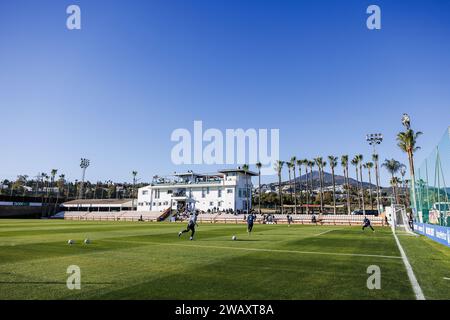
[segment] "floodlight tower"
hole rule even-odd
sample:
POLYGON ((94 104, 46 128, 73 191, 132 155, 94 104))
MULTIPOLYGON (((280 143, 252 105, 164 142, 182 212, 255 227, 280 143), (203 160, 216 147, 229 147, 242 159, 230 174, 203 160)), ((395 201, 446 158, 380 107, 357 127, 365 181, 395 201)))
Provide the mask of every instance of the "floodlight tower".
POLYGON ((84 196, 83 191, 84 193, 84 188, 85 174, 86 170, 89 166, 90 164, 90 160, 83 158, 81 158, 80 166, 82 170, 82 180, 80 188, 79 198, 82 199, 83 199, 84 196))
POLYGON ((378 159, 378 155, 376 150, 376 146, 381 144, 383 140, 383 135, 380 133, 376 133, 374 134, 367 134, 366 136, 366 140, 373 148, 373 155, 376 155, 375 161, 375 167, 377 174, 376 180, 377 188, 377 209, 379 212, 380 208, 380 198, 381 194, 380 189, 380 175, 378 159))

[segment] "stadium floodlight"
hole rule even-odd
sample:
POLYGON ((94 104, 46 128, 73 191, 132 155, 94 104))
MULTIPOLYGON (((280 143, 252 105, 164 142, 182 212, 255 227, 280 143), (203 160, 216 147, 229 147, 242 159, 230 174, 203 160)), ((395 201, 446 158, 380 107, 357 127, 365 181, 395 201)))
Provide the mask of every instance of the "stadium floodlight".
POLYGON ((410 116, 406 113, 405 112, 402 116, 402 123, 404 127, 408 130, 410 129, 410 121, 411 123, 410 116))
POLYGON ((90 160, 89 160, 85 158, 81 158, 80 167, 82 170, 82 182, 81 182, 79 198, 82 199, 83 199, 84 193, 83 195, 84 190, 85 172, 87 168, 88 168, 90 164, 90 160))
MULTIPOLYGON (((381 144, 383 140, 383 135, 380 133, 376 133, 372 134, 367 134, 366 136, 366 140, 373 148, 373 154, 377 156, 376 146, 381 144)), ((376 178, 377 186, 377 210, 380 210, 380 198, 381 194, 380 189, 380 177, 379 173, 376 178)), ((378 157, 375 162, 375 166, 377 171, 379 170, 378 157)))
POLYGON ((367 134, 366 137, 366 141, 370 142, 369 143, 369 145, 371 145, 375 147, 375 145, 380 145, 383 140, 383 135, 380 133, 377 133, 373 134, 367 134))

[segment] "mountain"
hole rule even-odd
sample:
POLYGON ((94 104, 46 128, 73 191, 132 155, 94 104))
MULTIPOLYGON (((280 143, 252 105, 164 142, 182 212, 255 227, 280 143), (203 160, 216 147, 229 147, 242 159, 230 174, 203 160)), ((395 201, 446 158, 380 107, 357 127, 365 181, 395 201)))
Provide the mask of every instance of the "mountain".
MULTIPOLYGON (((324 171, 324 187, 331 186, 332 184, 332 174, 324 171)), ((319 186, 320 182, 319 181, 319 171, 312 171, 313 186, 315 187, 319 186)), ((335 175, 335 182, 337 186, 345 184, 345 177, 340 175, 335 175)), ((304 174, 300 177, 296 177, 296 183, 299 184, 306 185, 307 174, 304 174)), ((349 177, 349 184, 353 186, 357 186, 358 184, 357 180, 349 177)), ((365 188, 373 187, 371 188, 376 188, 376 184, 369 184, 366 180, 363 184, 365 188)), ((282 184, 288 184, 290 181, 283 181, 282 184)), ((308 175, 309 182, 311 178, 311 172, 308 175)), ((375 175, 372 176, 372 181, 375 181, 375 175)), ((273 185, 277 185, 279 183, 273 183, 273 185)))

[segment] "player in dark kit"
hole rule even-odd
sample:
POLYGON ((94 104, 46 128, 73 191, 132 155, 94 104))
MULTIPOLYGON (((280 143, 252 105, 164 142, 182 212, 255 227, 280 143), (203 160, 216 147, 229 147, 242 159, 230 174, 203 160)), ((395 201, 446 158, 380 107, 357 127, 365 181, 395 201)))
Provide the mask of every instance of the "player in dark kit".
POLYGON ((250 232, 251 233, 253 226, 255 218, 256 220, 256 215, 252 213, 250 213, 247 217, 247 231, 250 236, 250 232))
POLYGON ((371 224, 370 220, 366 217, 365 217, 363 221, 363 225, 362 230, 363 230, 368 227, 369 227, 373 230, 371 231, 375 231, 371 224))
POLYGON ((191 231, 190 241, 191 240, 193 240, 193 237, 195 233, 195 227, 197 224, 196 220, 197 222, 198 211, 196 212, 191 214, 188 224, 187 228, 184 230, 179 232, 178 235, 179 237, 184 233, 191 231))

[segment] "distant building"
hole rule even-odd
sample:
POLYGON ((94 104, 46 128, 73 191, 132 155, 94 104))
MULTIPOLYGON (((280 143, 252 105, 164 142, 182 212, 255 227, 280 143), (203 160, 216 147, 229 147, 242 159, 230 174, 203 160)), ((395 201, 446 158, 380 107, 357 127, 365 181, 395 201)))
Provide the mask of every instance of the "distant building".
POLYGON ((214 174, 200 174, 192 172, 174 174, 171 178, 160 178, 156 177, 151 185, 139 188, 138 192, 137 211, 162 211, 168 208, 183 210, 187 208, 191 210, 211 211, 215 210, 219 211, 228 210, 246 210, 251 207, 251 196, 252 185, 251 178, 258 175, 256 173, 238 168, 239 169, 231 169, 221 170, 214 174), (248 194, 249 203, 247 203, 247 192, 248 194))

